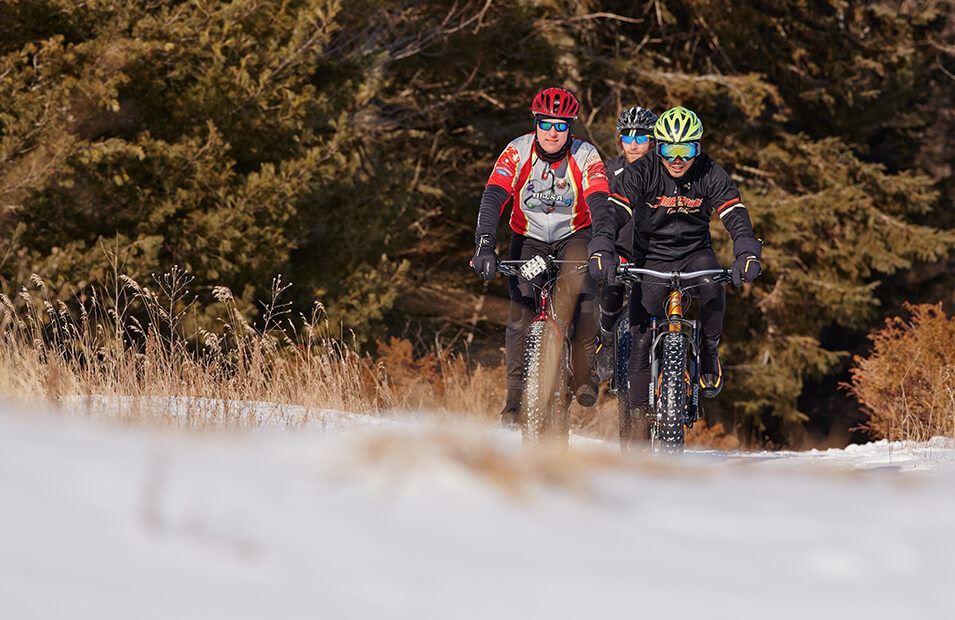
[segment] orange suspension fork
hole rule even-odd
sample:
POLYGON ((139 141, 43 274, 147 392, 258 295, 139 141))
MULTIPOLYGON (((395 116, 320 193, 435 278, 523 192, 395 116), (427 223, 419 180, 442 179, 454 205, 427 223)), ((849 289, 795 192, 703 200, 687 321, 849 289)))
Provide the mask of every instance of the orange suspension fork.
MULTIPOLYGON (((683 294, 677 291, 671 291, 668 298, 667 307, 667 314, 670 320, 668 328, 669 332, 681 332, 683 328, 682 324, 674 320, 683 318, 683 294)), ((692 397, 692 382, 688 367, 684 374, 684 380, 687 387, 687 396, 692 397)))
MULTIPOLYGON (((667 304, 667 316, 671 319, 683 317, 683 308, 682 304, 683 300, 683 295, 678 291, 672 291, 670 292, 667 304)), ((679 323, 671 321, 669 325, 669 331, 673 332, 677 332, 681 331, 681 326, 679 323)))

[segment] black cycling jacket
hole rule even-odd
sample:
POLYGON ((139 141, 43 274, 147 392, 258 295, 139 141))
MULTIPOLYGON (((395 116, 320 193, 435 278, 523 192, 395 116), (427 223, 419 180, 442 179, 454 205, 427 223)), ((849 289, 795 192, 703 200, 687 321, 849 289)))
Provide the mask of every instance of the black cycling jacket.
POLYGON ((633 225, 632 212, 628 202, 625 197, 623 187, 624 171, 628 165, 625 156, 621 155, 605 162, 605 167, 610 190, 609 205, 615 213, 617 218, 625 223, 619 230, 616 241, 616 253, 628 260, 633 260, 633 225))
MULTIPOLYGON (((611 202, 627 203, 632 212, 630 216, 634 225, 633 258, 669 261, 679 260, 699 250, 712 247, 709 228, 712 214, 717 214, 732 237, 735 256, 751 252, 759 257, 761 245, 755 238, 751 222, 736 186, 726 172, 704 153, 699 155, 685 175, 678 180, 671 177, 654 151, 624 168, 622 175, 623 197, 612 191, 611 202)), ((591 251, 612 251, 619 231, 627 222, 623 209, 616 209, 614 221, 602 218, 595 221, 591 251)))

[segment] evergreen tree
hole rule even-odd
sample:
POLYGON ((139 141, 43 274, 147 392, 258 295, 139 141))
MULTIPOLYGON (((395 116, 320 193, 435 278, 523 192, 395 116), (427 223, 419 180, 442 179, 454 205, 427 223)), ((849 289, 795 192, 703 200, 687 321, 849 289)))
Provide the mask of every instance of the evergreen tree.
MULTIPOLYGON (((405 312, 402 298, 468 299, 467 293, 506 294, 501 280, 485 288, 467 271, 476 206, 494 158, 511 138, 531 129, 528 100, 538 88, 559 83, 577 91, 585 109, 574 130, 612 156, 616 153, 613 119, 623 105, 640 104, 659 110, 679 103, 698 111, 707 127, 703 147, 736 178, 765 247, 765 275, 739 295, 730 292, 724 354, 730 386, 707 414, 777 440, 816 412, 806 397, 806 383, 845 371, 848 347, 825 337, 837 330, 861 335, 918 290, 951 291, 951 140, 952 14, 942 2, 718 2, 706 0, 491 2, 481 0, 416 3, 363 0, 120 1, 0 0, 0 280, 7 291, 36 271, 62 292, 105 277, 111 265, 104 250, 120 248, 128 274, 139 279, 177 264, 194 274, 204 303, 211 285, 228 285, 250 317, 277 272, 294 281, 300 311, 321 298, 336 324, 357 329, 361 338, 435 319, 405 312)), ((729 242, 714 223, 715 243, 728 262, 729 242)), ((430 314, 446 313, 451 304, 434 303, 430 314)))

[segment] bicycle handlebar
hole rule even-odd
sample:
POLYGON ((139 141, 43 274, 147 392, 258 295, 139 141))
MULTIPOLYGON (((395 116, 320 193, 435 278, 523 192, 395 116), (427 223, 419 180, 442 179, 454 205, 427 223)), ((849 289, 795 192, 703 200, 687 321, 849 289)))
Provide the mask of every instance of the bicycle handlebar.
POLYGON ((552 256, 546 256, 541 255, 527 260, 502 260, 497 262, 497 271, 505 275, 522 277, 521 268, 526 264, 538 259, 543 259, 547 268, 562 265, 575 265, 577 271, 581 271, 587 268, 587 261, 573 260, 563 260, 557 259, 552 256))
POLYGON ((511 261, 499 261, 496 268, 498 272, 508 276, 515 276, 519 275, 519 266, 511 264, 510 265, 511 261))
POLYGON ((666 279, 677 277, 681 279, 690 279, 698 277, 725 275, 729 273, 728 269, 721 268, 715 269, 708 269, 689 272, 682 272, 676 271, 668 272, 664 272, 637 267, 632 265, 625 264, 619 266, 617 271, 619 275, 630 274, 648 275, 666 279))
MULTIPOLYGON (((621 279, 642 282, 641 276, 649 276, 672 282, 678 282, 700 278, 711 277, 713 282, 721 282, 730 280, 730 271, 726 268, 708 269, 686 272, 675 271, 665 272, 647 269, 627 264, 617 266, 617 274, 621 279)), ((522 277, 522 267, 536 259, 543 260, 548 268, 561 265, 574 265, 577 271, 586 269, 588 262, 577 260, 560 260, 550 256, 539 256, 526 260, 503 260, 497 262, 497 271, 505 275, 522 277)))
MULTIPOLYGON (((587 261, 571 260, 560 260, 554 259, 550 262, 554 264, 568 264, 586 267, 588 263, 587 261)), ((514 266, 518 267, 529 261, 526 260, 499 260, 496 264, 507 266, 514 266)))
POLYGON ((669 272, 664 272, 632 266, 634 265, 619 265, 616 274, 624 279, 631 279, 635 281, 643 281, 639 276, 643 275, 655 277, 663 280, 674 281, 681 281, 704 277, 712 277, 716 281, 722 281, 730 279, 730 271, 725 268, 697 270, 698 271, 684 272, 675 271, 669 272))

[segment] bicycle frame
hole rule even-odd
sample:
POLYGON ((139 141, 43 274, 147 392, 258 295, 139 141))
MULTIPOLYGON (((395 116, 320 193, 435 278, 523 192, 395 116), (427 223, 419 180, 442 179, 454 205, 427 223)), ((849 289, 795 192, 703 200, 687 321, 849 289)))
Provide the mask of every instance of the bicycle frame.
POLYGON ((555 293, 559 278, 586 268, 582 261, 560 261, 551 256, 538 256, 526 261, 500 261, 498 271, 529 283, 538 291, 538 304, 536 316, 530 321, 522 335, 523 361, 524 366, 521 411, 521 431, 525 441, 536 442, 548 436, 558 439, 566 445, 569 433, 569 408, 571 396, 569 392, 570 364, 572 345, 568 327, 559 315, 555 293), (563 264, 576 264, 576 270, 560 271, 563 264))
POLYGON ((618 277, 632 284, 653 284, 666 285, 670 290, 665 306, 664 320, 652 315, 650 325, 650 369, 649 404, 659 423, 661 415, 658 405, 662 387, 662 375, 660 367, 660 353, 662 340, 670 333, 679 333, 686 339, 688 354, 684 372, 687 391, 683 416, 685 426, 691 426, 700 416, 699 362, 701 351, 701 332, 699 321, 686 319, 684 315, 684 302, 688 290, 711 283, 725 283, 731 278, 727 269, 711 269, 688 272, 663 272, 641 268, 630 265, 623 265, 618 268, 618 277), (660 282, 644 279, 648 277, 656 278, 660 282), (686 282, 692 280, 700 280, 692 285, 686 282))

